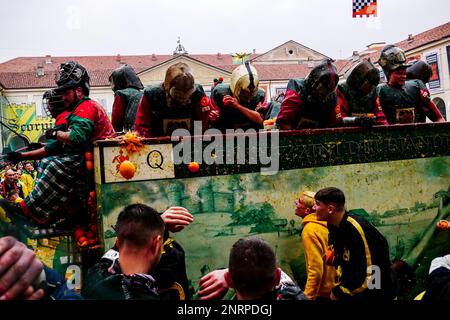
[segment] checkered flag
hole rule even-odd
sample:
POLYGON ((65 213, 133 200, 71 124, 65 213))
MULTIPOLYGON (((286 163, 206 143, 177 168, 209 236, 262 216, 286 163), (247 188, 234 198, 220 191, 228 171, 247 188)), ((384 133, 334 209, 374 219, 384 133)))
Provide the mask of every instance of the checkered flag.
POLYGON ((377 0, 353 0, 353 16, 354 18, 358 16, 360 17, 367 16, 367 17, 372 16, 376 17, 377 15, 377 0))

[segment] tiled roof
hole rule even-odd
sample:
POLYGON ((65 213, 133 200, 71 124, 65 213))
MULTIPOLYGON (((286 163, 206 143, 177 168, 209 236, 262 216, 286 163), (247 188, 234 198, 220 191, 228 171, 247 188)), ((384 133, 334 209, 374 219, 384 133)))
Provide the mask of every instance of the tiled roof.
POLYGON ((450 22, 442 25, 413 36, 411 41, 407 39, 397 43, 396 45, 402 48, 403 50, 408 51, 442 39, 449 38, 450 36, 450 22))
MULTIPOLYGON (((47 71, 44 76, 37 77, 35 72, 16 72, 0 73, 1 84, 4 88, 11 89, 21 89, 26 88, 30 89, 37 88, 51 88, 55 87, 55 83, 56 71, 47 71)), ((109 86, 108 78, 110 74, 110 71, 104 70, 95 70, 93 71, 89 71, 90 81, 90 85, 94 87, 97 86, 109 86)))
POLYGON ((43 66, 45 71, 53 71, 57 69, 61 63, 69 61, 76 61, 78 62, 89 70, 112 70, 120 66, 120 63, 126 63, 130 65, 138 72, 141 70, 149 68, 173 58, 173 55, 155 55, 154 57, 151 55, 143 55, 139 56, 120 56, 120 60, 118 62, 118 56, 78 56, 56 57, 51 57, 51 64, 45 64, 46 57, 19 57, 0 64, 0 72, 34 72, 39 64, 43 66))
POLYGON ((311 69, 305 64, 256 64, 254 65, 258 72, 259 79, 263 81, 266 80, 288 80, 292 78, 304 78, 308 74, 311 69))
MULTIPOLYGON (((0 64, 0 85, 7 89, 44 88, 53 87, 56 70, 60 64, 71 60, 76 61, 86 67, 91 78, 91 86, 109 86, 108 78, 112 70, 124 63, 131 65, 138 73, 173 59, 174 55, 153 55, 80 56, 64 57, 51 57, 51 64, 46 64, 46 57, 19 57, 0 64), (43 67, 45 75, 40 77, 35 76, 38 65, 43 67)), ((255 64, 261 81, 278 80, 285 80, 304 77, 309 73, 310 69, 306 64, 255 64)), ((395 44, 407 51, 411 50, 429 43, 450 37, 450 22, 413 36, 411 41, 407 39, 395 44)), ((228 72, 232 71, 235 67, 230 54, 193 54, 187 56, 206 64, 228 72)), ((340 76, 348 70, 358 61, 354 62, 350 59, 334 61, 340 76)), ((361 59, 369 59, 375 63, 378 59, 382 48, 366 53, 361 53, 361 59)), ((252 54, 249 59, 254 59, 262 54, 252 54)))
MULTIPOLYGON (((438 41, 443 39, 450 38, 450 22, 439 26, 416 35, 412 35, 412 40, 408 40, 408 39, 395 43, 395 45, 401 48, 408 54, 408 51, 415 49, 430 43, 438 41)), ((376 63, 379 59, 382 48, 381 46, 379 49, 364 53, 360 53, 360 60, 354 61, 353 62, 351 58, 347 59, 348 63, 342 65, 341 70, 338 67, 339 75, 343 75, 347 71, 354 65, 358 63, 363 59, 367 60, 368 58, 372 63, 376 63)))
MULTIPOLYGON (((111 72, 122 63, 126 63, 133 67, 137 73, 144 71, 175 58, 173 55, 143 55, 141 56, 119 56, 96 56, 51 57, 52 64, 45 64, 46 57, 26 57, 16 58, 7 62, 0 64, 0 81, 7 89, 42 88, 49 88, 55 86, 54 81, 57 70, 60 64, 71 60, 76 61, 85 66, 89 73, 91 80, 91 86, 109 86, 108 78, 111 72), (44 76, 38 77, 35 72, 39 64, 44 70, 44 76)), ((256 67, 261 81, 268 80, 286 80, 291 78, 302 77, 306 76, 310 69, 306 65, 292 64, 257 64, 256 67)), ((217 68, 231 73, 236 66, 233 62, 230 54, 194 54, 186 56, 188 57, 217 68)), ((256 58, 260 54, 253 54, 249 57, 252 59, 256 58)))

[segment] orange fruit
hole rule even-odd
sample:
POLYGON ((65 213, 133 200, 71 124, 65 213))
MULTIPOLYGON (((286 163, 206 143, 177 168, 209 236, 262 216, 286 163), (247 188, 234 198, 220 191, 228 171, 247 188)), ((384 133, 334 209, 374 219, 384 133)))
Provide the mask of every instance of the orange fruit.
POLYGON ((198 172, 200 168, 199 164, 196 162, 191 162, 188 166, 188 170, 193 173, 198 172))
POLYGON ((205 96, 203 96, 200 102, 201 106, 206 107, 209 103, 209 101, 207 97, 205 96))
POLYGON ((77 229, 74 234, 75 239, 79 239, 80 238, 84 235, 84 233, 82 229, 77 229))
POLYGON ((93 156, 92 152, 85 152, 85 157, 87 161, 91 161, 93 160, 93 156))
POLYGON ((85 236, 81 236, 78 240, 78 243, 82 243, 87 241, 88 240, 85 236))
POLYGON ((82 242, 80 242, 79 246, 82 247, 84 247, 88 245, 88 241, 86 240, 82 242))
POLYGON ((135 165, 131 162, 127 160, 126 160, 121 163, 119 168, 119 172, 121 175, 123 177, 128 180, 132 178, 134 175, 136 171, 136 169, 135 165))
POLYGON ((94 165, 92 161, 86 161, 86 167, 88 171, 91 171, 94 167, 94 165))
POLYGON ((447 230, 449 227, 449 222, 445 220, 440 220, 437 224, 437 228, 440 230, 447 230))
POLYGON ((95 239, 95 235, 94 232, 91 231, 87 231, 86 234, 86 238, 89 239, 95 239))

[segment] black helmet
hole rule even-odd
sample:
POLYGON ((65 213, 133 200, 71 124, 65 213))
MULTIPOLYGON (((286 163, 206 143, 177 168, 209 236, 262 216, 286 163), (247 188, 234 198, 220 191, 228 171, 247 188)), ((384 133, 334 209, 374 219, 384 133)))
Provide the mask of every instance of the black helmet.
POLYGON ((113 90, 114 91, 125 89, 131 87, 140 90, 144 88, 143 84, 135 72, 133 68, 127 65, 123 65, 113 71, 109 77, 110 82, 113 90))
POLYGON ((50 89, 45 92, 43 96, 43 100, 42 101, 43 107, 47 115, 49 115, 54 118, 66 109, 63 102, 62 97, 55 89, 50 89))
POLYGON ((404 51, 400 48, 393 45, 387 45, 382 49, 380 57, 378 61, 379 64, 382 68, 387 78, 391 72, 399 68, 408 66, 406 62, 406 56, 404 51))
POLYGON ((317 100, 321 102, 325 101, 330 94, 334 92, 336 88, 339 81, 339 78, 336 67, 332 64, 332 60, 328 59, 327 61, 320 64, 311 70, 311 71, 305 80, 305 85, 307 89, 309 95, 311 95, 312 100, 317 100))
POLYGON ((73 61, 69 61, 60 65, 59 73, 59 77, 56 81, 57 86, 56 91, 61 92, 67 89, 71 89, 75 88, 79 86, 82 88, 85 95, 89 95, 89 81, 90 79, 86 69, 81 65, 73 61))
POLYGON ((365 84, 369 84, 373 87, 378 85, 380 80, 379 70, 369 61, 365 60, 356 65, 350 72, 347 78, 346 82, 350 89, 356 92, 360 91, 365 84))
POLYGON ((421 60, 415 62, 407 68, 407 79, 417 79, 422 80, 424 84, 428 83, 433 73, 431 66, 426 62, 421 60))

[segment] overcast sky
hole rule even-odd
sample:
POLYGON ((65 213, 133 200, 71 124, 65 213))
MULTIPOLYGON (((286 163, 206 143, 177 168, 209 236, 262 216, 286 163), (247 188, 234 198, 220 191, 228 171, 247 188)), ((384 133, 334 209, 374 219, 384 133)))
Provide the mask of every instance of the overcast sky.
POLYGON ((179 36, 188 53, 214 53, 251 52, 254 48, 259 53, 263 53, 289 40, 294 40, 333 58, 347 58, 354 50, 363 51, 368 44, 375 42, 396 42, 407 38, 408 34, 416 34, 450 21, 450 0, 378 0, 378 18, 352 18, 352 0, 179 0, 40 0, 32 1, 16 0, 12 1, 0 0, 0 63, 19 56, 43 56, 47 54, 54 56, 87 55, 172 54, 179 36))

